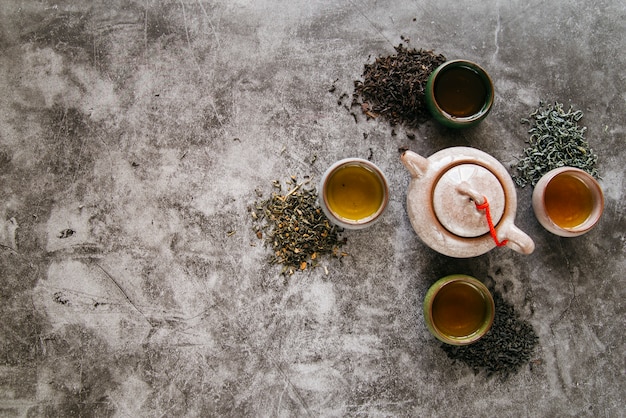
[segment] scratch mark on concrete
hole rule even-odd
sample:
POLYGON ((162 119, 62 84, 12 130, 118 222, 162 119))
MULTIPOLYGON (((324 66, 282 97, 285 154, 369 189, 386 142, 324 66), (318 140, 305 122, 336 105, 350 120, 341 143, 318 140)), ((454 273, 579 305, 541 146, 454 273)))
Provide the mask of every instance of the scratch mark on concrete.
POLYGON ((374 23, 354 2, 353 0, 349 0, 349 2, 354 8, 369 24, 379 35, 393 47, 394 45, 374 23))
POLYGON ((224 125, 222 122, 222 118, 216 107, 214 100, 210 100, 209 103, 211 107, 214 112, 216 119, 221 127, 225 126, 224 125))
POLYGON ((558 354, 558 344, 556 343, 557 339, 556 338, 556 334, 554 330, 553 324, 550 324, 550 331, 553 342, 552 353, 554 357, 554 364, 556 371, 556 376, 561 388, 563 394, 566 394, 567 390, 567 386, 564 381, 563 372, 560 364, 560 360, 558 354))
POLYGON ((11 327, 10 326, 5 324, 6 323, 2 323, 3 328, 11 333, 15 339, 22 343, 25 346, 30 346, 30 342, 25 339, 11 327))
POLYGON ((313 416, 308 405, 306 401, 303 397, 300 392, 293 383, 289 377, 284 371, 281 366, 270 357, 270 361, 275 364, 273 364, 276 369, 279 373, 285 380, 286 384, 288 384, 292 389, 306 412, 308 416, 313 416))
POLYGON ((574 302, 577 298, 575 282, 576 278, 579 274, 579 270, 576 268, 572 269, 571 264, 566 252, 563 247, 561 242, 559 242, 560 252, 562 254, 565 261, 568 273, 569 283, 569 287, 571 288, 572 294, 568 302, 568 304, 565 308, 561 313, 559 317, 552 325, 556 322, 561 321, 570 309, 574 302))
POLYGON ((147 54, 148 46, 148 13, 147 2, 144 8, 144 54, 148 55, 147 54))
MULTIPOLYGON (((244 344, 248 347, 249 351, 255 353, 266 360, 280 375, 284 380, 285 384, 290 387, 307 416, 314 416, 311 411, 309 406, 306 400, 292 381, 289 376, 284 370, 279 362, 265 350, 257 345, 249 338, 245 338, 244 344)), ((221 315, 242 335, 249 335, 247 327, 243 325, 240 321, 235 318, 232 318, 222 307, 220 302, 216 301, 214 305, 215 310, 221 315)))
POLYGON ((579 273, 577 269, 572 269, 571 264, 566 251, 565 251, 561 242, 559 242, 560 253, 563 255, 568 273, 569 282, 569 286, 572 292, 572 296, 569 298, 567 306, 562 310, 557 319, 553 320, 549 325, 550 332, 554 343, 552 348, 553 352, 557 377, 558 381, 561 386, 562 392, 569 399, 567 392, 567 386, 563 374, 564 373, 560 364, 558 344, 556 343, 557 339, 555 329, 555 325, 563 320, 563 319, 570 310, 577 299, 575 283, 575 280, 579 273))
POLYGON ((106 270, 99 264, 94 262, 93 264, 97 267, 104 273, 106 277, 110 279, 118 289, 131 306, 142 316, 151 327, 153 326, 152 322, 145 315, 136 305, 130 298, 128 295, 111 274, 106 270))
POLYGON ((0 218, 0 247, 10 250, 18 254, 17 250, 16 231, 19 227, 19 226, 15 218, 13 217, 5 221, 4 210, 0 218))
POLYGON ((7 245, 1 244, 0 243, 0 248, 2 248, 14 253, 15 254, 19 254, 18 252, 11 247, 7 245))
POLYGON ((499 51, 499 34, 501 30, 501 18, 500 11, 498 10, 496 27, 494 33, 494 40, 495 48, 494 52, 492 56, 492 62, 496 62, 499 51))
POLYGON ((191 51, 191 44, 190 39, 188 26, 187 21, 186 13, 184 4, 182 0, 179 0, 182 10, 184 24, 185 26, 185 30, 187 42, 189 48, 191 51))
POLYGON ((289 387, 289 382, 286 381, 283 390, 280 395, 278 400, 277 411, 276 410, 277 415, 281 415, 280 413, 282 402, 283 397, 289 387))
POLYGON ((221 49, 220 42, 218 35, 214 26, 203 4, 200 0, 198 0, 198 3, 209 24, 210 25, 217 44, 217 49, 221 49))

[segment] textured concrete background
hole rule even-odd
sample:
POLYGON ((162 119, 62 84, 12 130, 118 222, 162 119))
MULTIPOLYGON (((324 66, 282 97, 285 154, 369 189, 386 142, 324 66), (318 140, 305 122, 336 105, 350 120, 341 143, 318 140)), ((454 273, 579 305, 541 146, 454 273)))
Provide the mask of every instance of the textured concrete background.
POLYGON ((620 0, 581 1, 333 0, 24 1, 2 0, 0 14, 0 416, 503 416, 624 416, 626 367, 624 334, 625 208, 624 197, 625 126, 626 5, 620 0), (598 156, 607 205, 600 225, 588 234, 571 240, 554 236, 543 230, 532 214, 530 188, 518 189, 517 225, 535 239, 536 251, 527 257, 502 248, 476 258, 458 260, 439 255, 422 244, 409 225, 405 204, 409 175, 399 162, 398 148, 405 147, 427 156, 447 146, 468 145, 487 151, 509 167, 523 151, 527 127, 519 124, 542 100, 563 102, 584 111, 588 140, 598 156), (265 260, 269 252, 255 236, 247 209, 261 195, 270 196, 272 180, 309 175, 316 181, 328 165, 343 157, 370 158, 386 172, 391 184, 391 204, 383 220, 369 230, 346 233, 348 258, 323 260, 325 267, 285 277, 265 260), (485 122, 475 129, 453 133, 429 122, 414 130, 391 127, 382 120, 355 119, 338 101, 375 57, 390 55, 404 38, 409 46, 478 62, 492 74, 497 91, 495 108, 485 122), (466 365, 449 360, 424 325, 420 307, 426 290, 438 277, 464 272, 494 285, 534 328, 541 339, 530 363, 506 381, 473 373, 466 365))

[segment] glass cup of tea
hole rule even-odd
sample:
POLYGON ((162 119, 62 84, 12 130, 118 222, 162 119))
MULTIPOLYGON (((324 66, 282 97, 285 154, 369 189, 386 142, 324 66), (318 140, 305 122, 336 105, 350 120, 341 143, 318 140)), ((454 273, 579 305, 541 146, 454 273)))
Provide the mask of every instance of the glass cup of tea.
POLYGON ((561 167, 552 170, 542 176, 535 186, 532 197, 532 206, 537 219, 545 229, 559 236, 568 237, 573 237, 581 235, 592 229, 600 219, 604 208, 604 199, 603 192, 597 180, 584 170, 573 167, 561 167))
POLYGON ((486 117, 491 110, 494 100, 494 86, 490 77, 484 69, 477 64, 466 60, 451 60, 442 64, 432 72, 427 81, 425 89, 425 102, 434 119, 443 125, 452 128, 461 128, 476 125, 486 117))
POLYGON ((429 330, 438 340, 451 345, 467 345, 475 342, 485 335, 493 324, 495 313, 495 304, 491 293, 483 283, 471 276, 460 274, 456 274, 441 278, 430 287, 425 296, 423 307, 424 319, 429 330))
POLYGON ((386 209, 389 201, 389 191, 388 182, 382 171, 374 164, 367 160, 356 158, 347 158, 336 162, 327 169, 321 179, 319 188, 321 191, 319 200, 322 210, 332 223, 346 229, 361 229, 369 226, 378 221, 386 209))

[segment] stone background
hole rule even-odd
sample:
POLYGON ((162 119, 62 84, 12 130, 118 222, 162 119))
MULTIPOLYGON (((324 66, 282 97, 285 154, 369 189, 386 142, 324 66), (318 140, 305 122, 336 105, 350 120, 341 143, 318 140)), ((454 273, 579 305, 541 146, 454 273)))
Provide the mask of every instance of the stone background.
POLYGON ((626 5, 620 0, 505 1, 409 0, 156 0, 32 1, 2 0, 0 16, 0 416, 160 417, 165 416, 624 416, 626 366, 624 333, 625 209, 624 198, 625 126, 626 5), (528 134, 521 122, 541 101, 558 101, 584 111, 587 138, 596 153, 607 205, 599 226, 582 237, 566 239, 549 234, 533 217, 530 188, 518 189, 517 225, 535 239, 536 251, 527 257, 503 248, 468 260, 441 256, 423 245, 409 224, 405 202, 409 176, 398 159, 402 146, 427 156, 444 147, 463 145, 484 149, 509 167, 521 154, 528 134), (370 229, 345 233, 347 258, 322 260, 324 267, 286 276, 265 261, 269 251, 254 234, 248 207, 273 191, 271 181, 308 176, 316 183, 326 167, 342 157, 369 158, 386 172, 391 184, 391 204, 382 221, 370 229), (413 130, 352 114, 343 105, 367 62, 392 54, 399 43, 477 62, 489 71, 497 88, 493 113, 477 128, 453 132, 428 122, 413 130), (453 273, 467 273, 493 285, 536 330, 540 342, 529 364, 509 379, 490 377, 448 359, 424 325, 420 307, 426 290, 437 278, 453 273))

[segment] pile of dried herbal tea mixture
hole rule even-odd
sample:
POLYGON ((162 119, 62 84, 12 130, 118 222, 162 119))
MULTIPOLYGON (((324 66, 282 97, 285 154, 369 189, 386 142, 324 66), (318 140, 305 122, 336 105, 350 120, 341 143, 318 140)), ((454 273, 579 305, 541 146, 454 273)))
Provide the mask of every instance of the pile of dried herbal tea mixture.
POLYGON ((308 179, 300 182, 293 175, 286 183, 289 190, 283 194, 281 184, 277 179, 272 184, 278 190, 268 199, 257 202, 249 209, 254 222, 254 231, 259 239, 264 239, 266 245, 271 247, 273 251, 269 258, 269 264, 283 264, 281 274, 292 274, 296 271, 301 271, 319 266, 320 257, 326 255, 339 258, 348 255, 340 249, 348 239, 339 237, 342 229, 330 223, 317 202, 318 195, 315 188, 307 188, 308 179))
POLYGON ((587 127, 579 127, 578 123, 583 116, 583 112, 572 108, 564 110, 563 105, 557 102, 553 105, 544 106, 540 101, 539 107, 529 115, 529 119, 522 119, 522 123, 530 124, 528 146, 523 152, 523 155, 514 167, 518 172, 512 177, 518 186, 523 187, 528 184, 535 186, 539 179, 550 170, 564 166, 577 167, 598 178, 598 173, 596 167, 598 157, 589 146, 584 135, 587 127))
POLYGON ((538 342, 538 337, 530 324, 520 319, 513 306, 506 302, 498 292, 492 290, 495 306, 495 313, 494 322, 488 333, 476 342, 466 346, 456 346, 443 344, 442 348, 451 359, 460 361, 472 368, 475 373, 485 371, 489 377, 499 375, 503 380, 516 372, 523 366, 530 363, 531 356, 538 342))
POLYGON ((352 105, 361 107, 362 111, 370 118, 382 117, 389 121, 392 125, 403 124, 409 127, 415 127, 427 120, 430 116, 425 104, 424 93, 428 78, 433 71, 447 59, 442 55, 438 55, 429 50, 421 50, 409 49, 401 44, 395 48, 396 54, 384 57, 377 57, 374 63, 365 65, 361 80, 354 81, 355 88, 352 105))

